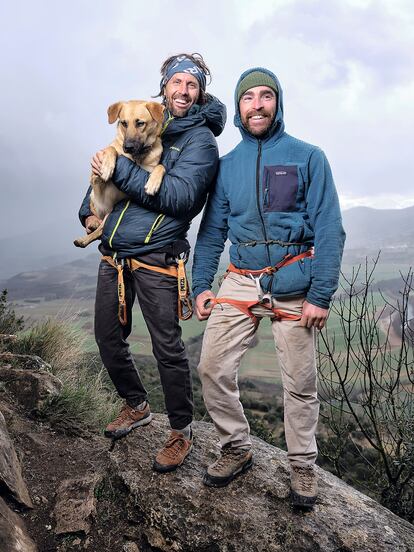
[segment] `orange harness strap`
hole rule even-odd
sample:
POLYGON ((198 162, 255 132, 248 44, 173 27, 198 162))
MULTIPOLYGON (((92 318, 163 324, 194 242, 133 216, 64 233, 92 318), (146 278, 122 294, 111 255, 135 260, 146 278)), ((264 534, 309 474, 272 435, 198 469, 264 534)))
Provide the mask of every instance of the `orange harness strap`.
POLYGON ((269 266, 262 269, 255 270, 242 269, 235 267, 231 262, 227 270, 228 272, 232 272, 247 276, 259 276, 263 274, 267 274, 270 275, 276 272, 281 268, 289 265, 294 263, 307 257, 313 257, 313 249, 309 250, 296 256, 292 256, 291 254, 286 255, 279 263, 274 266, 269 266))
MULTIPOLYGON (((301 315, 290 313, 281 309, 273 308, 269 305, 258 300, 248 301, 241 301, 223 297, 209 299, 213 305, 218 304, 230 304, 251 318, 256 327, 258 324, 258 319, 251 310, 255 306, 262 306, 270 310, 274 313, 273 320, 292 320, 297 321, 301 319, 301 315)), ((271 275, 278 271, 282 267, 292 264, 307 257, 313 257, 313 249, 295 256, 288 254, 279 263, 274 266, 270 266, 257 270, 242 269, 235 267, 231 262, 227 270, 227 273, 231 272, 250 277, 258 281, 263 274, 271 275)), ((256 285, 261 286, 257 281, 256 285)))
POLYGON ((143 268, 170 276, 177 278, 177 267, 173 266, 170 266, 166 268, 147 264, 132 258, 127 258, 126 262, 132 272, 133 271, 143 268))
POLYGON ((127 260, 128 265, 132 271, 143 268, 177 278, 178 290, 178 315, 181 320, 187 320, 191 318, 193 313, 192 303, 190 297, 187 277, 185 267, 185 262, 183 258, 177 258, 177 267, 172 265, 166 268, 147 264, 132 258, 127 260))
POLYGON ((250 301, 246 301, 236 300, 228 298, 222 297, 217 297, 209 300, 210 303, 214 305, 219 304, 229 304, 233 306, 251 318, 256 327, 259 321, 256 315, 250 310, 256 306, 262 306, 270 310, 274 313, 273 320, 292 320, 297 321, 301 319, 301 315, 290 313, 281 309, 271 307, 266 304, 256 300, 250 301))
MULTIPOLYGON (((189 296, 189 291, 185 268, 185 264, 184 259, 177 259, 178 266, 160 267, 147 264, 132 258, 124 260, 132 272, 133 271, 143 268, 159 273, 176 278, 178 283, 178 315, 181 320, 186 320, 192 317, 193 310, 191 300, 189 296)), ((107 262, 118 271, 118 292, 119 304, 118 317, 121 324, 126 326, 127 320, 125 293, 125 288, 123 274, 123 264, 116 262, 111 256, 103 256, 101 259, 107 262)))

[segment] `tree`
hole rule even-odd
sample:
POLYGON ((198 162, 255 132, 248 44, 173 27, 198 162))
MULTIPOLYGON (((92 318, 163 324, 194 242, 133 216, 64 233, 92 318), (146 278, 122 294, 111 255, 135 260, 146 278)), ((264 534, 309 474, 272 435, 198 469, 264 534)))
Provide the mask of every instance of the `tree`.
POLYGON ((364 272, 360 267, 353 270, 350 278, 343 277, 342 291, 333 303, 331 316, 339 322, 339 330, 333 332, 326 328, 319 333, 318 350, 320 377, 321 416, 328 431, 328 437, 322 440, 321 452, 339 477, 345 477, 351 466, 354 470, 354 484, 375 498, 382 504, 409 521, 414 521, 414 364, 412 326, 408 316, 412 310, 413 270, 402 276, 400 292, 389 297, 373 286, 373 275, 378 262, 379 255, 371 266, 366 262, 364 272))
POLYGON ((13 334, 22 330, 24 326, 24 322, 23 317, 18 317, 9 302, 7 297, 8 293, 5 288, 0 295, 0 334, 13 334))

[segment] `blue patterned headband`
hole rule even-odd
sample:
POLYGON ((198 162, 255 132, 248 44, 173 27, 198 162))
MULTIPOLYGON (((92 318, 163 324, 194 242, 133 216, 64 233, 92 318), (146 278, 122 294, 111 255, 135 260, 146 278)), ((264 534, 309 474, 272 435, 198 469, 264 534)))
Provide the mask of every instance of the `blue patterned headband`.
POLYGON ((162 89, 175 73, 187 73, 192 75, 197 78, 198 81, 202 90, 205 91, 206 85, 206 76, 204 72, 191 60, 185 56, 179 56, 172 60, 167 68, 164 76, 160 83, 160 88, 162 89))

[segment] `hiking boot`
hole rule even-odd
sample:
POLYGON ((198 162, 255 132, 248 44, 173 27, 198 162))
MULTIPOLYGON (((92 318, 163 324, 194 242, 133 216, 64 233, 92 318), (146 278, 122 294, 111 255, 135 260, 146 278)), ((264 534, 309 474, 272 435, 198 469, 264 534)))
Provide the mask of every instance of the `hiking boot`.
POLYGON ((302 508, 311 509, 316 502, 318 491, 317 477, 313 466, 292 466, 291 473, 291 493, 290 497, 292 506, 302 508))
POLYGON ((143 409, 135 409, 125 403, 117 417, 105 428, 104 435, 115 440, 123 437, 129 433, 132 430, 137 427, 146 425, 150 423, 152 419, 152 414, 151 414, 148 402, 143 409))
POLYGON ((173 471, 182 464, 192 449, 193 440, 192 431, 188 440, 181 431, 172 430, 168 439, 165 445, 157 454, 153 464, 153 469, 160 473, 165 473, 173 471))
POLYGON ((208 486, 213 487, 223 487, 227 485, 239 474, 243 473, 251 467, 253 463, 253 454, 251 449, 232 447, 224 447, 219 458, 207 468, 203 478, 203 483, 208 486))

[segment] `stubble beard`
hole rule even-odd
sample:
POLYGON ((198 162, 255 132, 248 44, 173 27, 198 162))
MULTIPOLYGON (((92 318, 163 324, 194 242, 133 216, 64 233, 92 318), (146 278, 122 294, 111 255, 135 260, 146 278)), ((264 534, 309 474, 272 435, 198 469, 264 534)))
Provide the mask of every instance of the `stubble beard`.
MULTIPOLYGON (((166 98, 166 106, 169 112, 175 117, 182 118, 186 116, 188 112, 191 108, 193 104, 187 109, 178 109, 174 106, 173 101, 173 97, 169 98, 166 98)), ((181 98, 187 101, 190 99, 189 96, 183 95, 174 96, 177 98, 181 98)))
POLYGON ((268 132, 272 125, 274 121, 275 115, 274 113, 270 113, 266 111, 261 111, 259 112, 255 111, 247 113, 246 117, 244 121, 242 120, 243 125, 248 132, 252 135, 257 138, 261 138, 268 134, 268 132), (255 115, 260 115, 266 117, 266 125, 263 129, 259 130, 251 126, 250 122, 250 118, 255 115))

